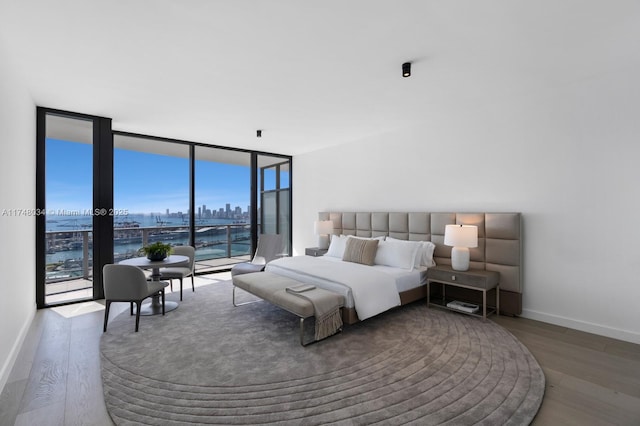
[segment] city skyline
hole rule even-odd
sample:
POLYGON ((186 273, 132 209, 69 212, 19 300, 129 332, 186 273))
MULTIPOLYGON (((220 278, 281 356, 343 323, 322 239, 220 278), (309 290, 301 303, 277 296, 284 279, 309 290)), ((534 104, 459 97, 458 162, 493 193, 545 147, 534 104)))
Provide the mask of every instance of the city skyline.
MULTIPOLYGON (((249 204, 244 211, 241 206, 238 205, 232 208, 230 203, 226 203, 224 208, 222 207, 215 209, 207 208, 206 204, 196 206, 196 218, 199 219, 215 218, 226 219, 234 219, 247 218, 249 214, 250 208, 249 204)), ((181 218, 184 216, 189 216, 190 212, 187 208, 187 212, 179 211, 173 212, 167 207, 164 214, 169 218, 181 218)))

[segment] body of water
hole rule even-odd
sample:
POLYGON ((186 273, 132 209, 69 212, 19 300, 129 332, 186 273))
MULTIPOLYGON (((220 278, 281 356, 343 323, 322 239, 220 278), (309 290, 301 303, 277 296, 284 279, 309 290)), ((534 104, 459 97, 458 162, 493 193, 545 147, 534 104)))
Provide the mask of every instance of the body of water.
MULTIPOLYGON (((47 216, 47 253, 46 258, 48 279, 62 279, 82 276, 83 240, 88 234, 90 265, 91 257, 92 236, 90 232, 92 228, 92 216, 71 217, 65 216, 47 216)), ((164 217, 146 214, 114 217, 114 261, 117 262, 124 259, 138 256, 138 251, 142 246, 144 228, 156 228, 146 230, 148 243, 159 241, 176 246, 189 244, 188 218, 164 217)), ((196 260, 203 260, 246 255, 250 250, 250 233, 249 224, 236 219, 204 219, 196 221, 196 234, 195 238, 196 260), (230 236, 226 233, 230 225, 230 236)))
MULTIPOLYGON (((114 223, 114 228, 147 227, 165 227, 188 226, 189 222, 189 218, 186 214, 179 217, 150 213, 152 214, 126 214, 112 215, 114 223)), ((70 211, 66 215, 46 215, 46 232, 59 231, 87 230, 92 228, 93 217, 89 212, 70 211)), ((196 218, 196 226, 224 225, 238 223, 245 223, 245 219, 205 218, 196 218)))

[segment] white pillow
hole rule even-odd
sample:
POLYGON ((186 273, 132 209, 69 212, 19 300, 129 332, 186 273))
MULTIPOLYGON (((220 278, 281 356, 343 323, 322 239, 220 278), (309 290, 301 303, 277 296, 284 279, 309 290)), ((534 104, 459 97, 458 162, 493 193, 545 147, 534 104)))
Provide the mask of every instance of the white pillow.
POLYGON ((417 268, 421 266, 420 262, 422 254, 422 242, 416 241, 412 241, 396 239, 392 237, 387 237, 386 241, 390 241, 402 245, 406 245, 412 247, 416 247, 416 250, 414 254, 413 263, 413 267, 417 268))
POLYGON ((390 266, 405 269, 412 270, 414 267, 416 255, 421 247, 421 243, 398 240, 388 238, 379 242, 375 260, 375 264, 390 266))
POLYGON ((387 237, 387 240, 394 241, 413 243, 420 243, 420 248, 416 254, 416 258, 414 260, 414 267, 417 268, 421 266, 432 267, 436 265, 433 259, 433 255, 435 248, 435 244, 429 241, 415 241, 399 240, 391 237, 387 237))
POLYGON ((347 236, 343 235, 332 235, 331 238, 329 247, 327 252, 324 256, 336 257, 342 259, 343 257, 346 246, 347 236))
POLYGON ((435 248, 435 244, 429 241, 422 241, 422 247, 421 266, 432 267, 436 266, 433 256, 435 248))

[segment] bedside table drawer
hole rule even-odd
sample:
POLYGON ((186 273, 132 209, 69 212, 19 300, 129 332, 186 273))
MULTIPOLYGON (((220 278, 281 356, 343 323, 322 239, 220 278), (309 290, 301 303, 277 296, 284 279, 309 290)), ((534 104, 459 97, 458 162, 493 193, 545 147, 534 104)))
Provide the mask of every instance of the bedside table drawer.
POLYGON ((436 267, 434 268, 429 268, 427 272, 427 278, 436 281, 443 281, 449 283, 473 287, 481 289, 489 289, 493 288, 498 284, 499 276, 498 272, 474 270, 464 271, 457 271, 447 268, 436 267))
POLYGON ((429 278, 435 280, 440 280, 454 282, 461 284, 468 285, 483 287, 485 280, 485 277, 474 275, 466 275, 458 271, 449 271, 433 270, 433 272, 429 269, 428 276, 429 278))

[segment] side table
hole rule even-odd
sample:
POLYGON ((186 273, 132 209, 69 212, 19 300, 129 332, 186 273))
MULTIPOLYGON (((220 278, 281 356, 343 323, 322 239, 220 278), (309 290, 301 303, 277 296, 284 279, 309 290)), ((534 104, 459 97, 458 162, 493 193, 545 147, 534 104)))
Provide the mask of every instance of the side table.
POLYGON ((481 317, 486 320, 487 314, 495 313, 499 316, 499 273, 495 271, 478 270, 456 271, 449 266, 443 265, 441 266, 432 267, 427 270, 427 305, 438 307, 481 317), (482 315, 476 314, 453 308, 446 306, 449 301, 446 297, 446 286, 451 286, 480 291, 482 292, 482 315), (431 283, 438 283, 442 285, 442 298, 439 300, 431 300, 431 283), (487 292, 495 288, 495 308, 487 309, 487 292))
MULTIPOLYGON (((163 267, 178 266, 184 266, 189 264, 189 257, 182 255, 171 255, 160 261, 151 261, 144 257, 137 257, 123 260, 117 263, 131 265, 144 269, 152 269, 153 272, 151 278, 155 281, 160 281, 161 277, 159 270, 163 267)), ((162 313, 162 306, 159 294, 157 294, 152 296, 152 302, 142 305, 140 312, 141 315, 154 315, 162 313)), ((165 301, 164 306, 166 312, 172 311, 178 307, 178 303, 171 301, 165 301)))

